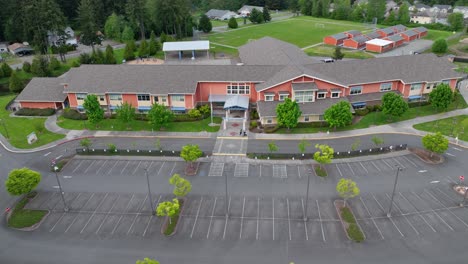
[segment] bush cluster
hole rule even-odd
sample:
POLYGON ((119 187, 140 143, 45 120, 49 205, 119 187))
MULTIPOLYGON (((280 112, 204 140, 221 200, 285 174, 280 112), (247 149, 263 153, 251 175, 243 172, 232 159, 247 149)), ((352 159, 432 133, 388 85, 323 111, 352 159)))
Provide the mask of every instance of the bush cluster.
POLYGON ((250 122, 250 127, 252 128, 256 128, 258 126, 258 122, 254 120, 250 122))
POLYGON ((198 121, 202 119, 202 117, 196 118, 192 117, 188 114, 175 114, 174 117, 173 122, 185 122, 194 121, 198 121))
POLYGON ((22 116, 50 116, 54 114, 55 114, 55 109, 50 108, 42 109, 24 108, 22 108, 15 112, 15 115, 22 116))
POLYGON ((362 232, 358 226, 356 225, 358 224, 350 224, 347 230, 347 232, 349 236, 353 241, 357 242, 361 242, 364 240, 364 236, 362 232))
POLYGON ((87 120, 87 118, 86 114, 81 113, 74 109, 73 109, 68 108, 64 109, 62 116, 65 118, 75 120, 87 120))
POLYGON ((382 111, 382 106, 380 105, 369 105, 362 109, 359 109, 355 110, 355 114, 359 116, 364 116, 371 112, 380 111, 382 111))
POLYGON ((264 132, 267 133, 274 133, 281 127, 277 126, 265 126, 264 128, 264 132))
POLYGON ((250 113, 250 119, 258 119, 259 117, 257 110, 253 109, 250 113))

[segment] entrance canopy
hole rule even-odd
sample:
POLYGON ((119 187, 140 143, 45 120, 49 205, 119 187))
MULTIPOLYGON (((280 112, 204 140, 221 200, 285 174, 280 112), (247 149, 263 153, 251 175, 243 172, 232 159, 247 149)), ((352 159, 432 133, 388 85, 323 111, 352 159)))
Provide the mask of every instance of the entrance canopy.
POLYGON ((177 51, 189 51, 204 50, 208 50, 210 49, 209 45, 209 41, 182 41, 178 42, 164 42, 163 45, 163 50, 164 52, 177 51))
POLYGON ((209 98, 209 102, 224 102, 224 107, 222 107, 226 110, 247 110, 249 106, 249 97, 247 96, 235 95, 210 95, 209 98))

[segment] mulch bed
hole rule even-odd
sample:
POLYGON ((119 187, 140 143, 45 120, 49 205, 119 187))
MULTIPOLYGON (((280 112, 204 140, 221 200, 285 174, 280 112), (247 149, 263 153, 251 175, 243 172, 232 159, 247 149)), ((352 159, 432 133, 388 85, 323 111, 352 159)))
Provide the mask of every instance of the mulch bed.
POLYGON ((433 153, 427 150, 418 148, 408 148, 408 150, 414 154, 422 160, 423 162, 431 164, 438 164, 443 163, 445 159, 444 158, 443 156, 435 153, 433 153), (432 157, 431 155, 432 153, 432 157))
POLYGON ((193 166, 187 165, 185 169, 185 175, 189 176, 193 176, 197 174, 199 165, 198 161, 197 163, 194 163, 193 166))

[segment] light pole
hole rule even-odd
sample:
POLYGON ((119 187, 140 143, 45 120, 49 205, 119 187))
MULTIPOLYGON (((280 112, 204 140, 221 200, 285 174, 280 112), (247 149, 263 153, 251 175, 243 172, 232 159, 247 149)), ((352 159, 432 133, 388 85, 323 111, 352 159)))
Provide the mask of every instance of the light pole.
POLYGON ((304 220, 305 222, 308 221, 308 216, 307 218, 308 212, 308 200, 309 194, 310 178, 310 174, 313 172, 309 171, 311 172, 307 173, 307 185, 306 198, 305 207, 304 220))
POLYGON ((152 213, 152 215, 155 215, 155 209, 153 205, 153 200, 151 194, 150 184, 149 180, 148 169, 146 168, 144 168, 145 173, 147 181, 148 192, 149 202, 150 200, 150 205, 152 213))
POLYGON ((395 167, 397 167, 397 171, 394 184, 393 190, 391 198, 391 201, 389 209, 387 213, 387 217, 391 217, 391 213, 393 205, 394 196, 395 194, 397 183, 399 175, 399 173, 402 169, 398 166, 395 167))
POLYGON ((464 207, 465 206, 465 202, 468 197, 468 187, 466 186, 464 186, 465 191, 463 200, 462 201, 459 205, 460 207, 464 207))
POLYGON ((55 166, 54 165, 54 169, 53 167, 55 174, 56 178, 59 188, 61 196, 63 201, 64 207, 64 211, 67 212, 68 210, 68 208, 64 197, 64 193, 62 189, 60 179, 59 181, 58 173, 59 167, 55 166))
POLYGON ((9 134, 7 128, 3 119, 0 119, 0 121, 2 124, 4 128, 6 134, 6 138, 9 138, 9 134))
POLYGON ((228 204, 228 184, 227 173, 225 176, 225 214, 227 219, 229 216, 229 214, 228 209, 229 211, 228 204))

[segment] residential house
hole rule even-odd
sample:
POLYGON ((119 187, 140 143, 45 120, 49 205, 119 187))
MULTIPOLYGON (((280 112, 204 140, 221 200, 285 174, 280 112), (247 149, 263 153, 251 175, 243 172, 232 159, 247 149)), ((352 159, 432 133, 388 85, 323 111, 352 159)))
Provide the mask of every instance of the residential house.
POLYGON ((84 65, 72 69, 61 78, 34 78, 16 99, 21 107, 44 108, 58 108, 68 106, 74 109, 83 110, 84 100, 88 94, 97 94, 100 106, 108 112, 112 112, 124 102, 131 103, 139 112, 147 112, 154 103, 162 104, 176 112, 183 112, 205 104, 215 105, 225 111, 224 124, 231 122, 231 115, 242 116, 245 124, 248 110, 256 107, 263 125, 276 125, 276 106, 287 98, 297 101, 301 111, 300 122, 322 121, 325 110, 335 103, 342 101, 349 102, 353 108, 359 108, 379 103, 385 93, 396 93, 408 100, 414 100, 426 96, 438 83, 446 83, 454 90, 459 79, 463 78, 465 74, 454 71, 454 65, 444 58, 440 58, 432 54, 411 55, 379 58, 363 60, 340 61, 333 63, 315 63, 315 61, 296 59, 307 55, 299 48, 275 39, 266 37, 247 44, 239 49, 241 59, 249 56, 242 55, 245 51, 250 55, 249 62, 243 61, 244 65, 172 65, 168 64, 156 65, 84 65), (269 53, 254 53, 261 48, 271 51, 277 48, 275 56, 287 51, 283 58, 290 57, 281 64, 274 58, 272 66, 259 64, 269 53))
POLYGON ((243 17, 245 17, 249 16, 253 9, 257 9, 258 11, 263 12, 263 7, 256 6, 244 5, 236 12, 243 17))
MULTIPOLYGON (((74 30, 70 27, 68 26, 64 29, 65 37, 65 44, 73 45, 77 45, 77 42, 74 30)), ((47 37, 49 45, 56 45, 56 46, 60 45, 61 37, 57 32, 48 31, 47 33, 47 37)))
POLYGON ((432 5, 434 6, 429 9, 431 13, 435 14, 440 13, 448 13, 452 11, 452 6, 450 5, 432 5))
POLYGON ((467 19, 468 17, 468 6, 455 6, 453 10, 453 13, 462 13, 465 19, 467 19))
POLYGON ((20 56, 29 55, 33 53, 35 51, 26 43, 13 43, 13 44, 8 46, 8 50, 14 55, 20 56))
POLYGON ((429 10, 431 7, 427 5, 419 3, 416 3, 416 4, 409 7, 409 11, 411 11, 415 13, 418 12, 422 12, 429 11, 429 10))
POLYGON ((378 53, 382 53, 390 50, 393 49, 394 45, 394 42, 389 40, 381 39, 373 39, 365 42, 366 46, 366 51, 369 51, 378 53))
POLYGON ((7 53, 8 51, 7 45, 5 44, 0 44, 0 53, 7 53))
POLYGON ((332 45, 337 46, 342 45, 344 40, 350 38, 344 33, 339 33, 334 35, 326 36, 323 41, 323 42, 328 45, 332 45))
POLYGON ((428 11, 424 11, 422 12, 418 12, 410 15, 410 22, 412 23, 423 24, 427 24, 434 23, 434 19, 432 15, 430 15, 428 11))
POLYGON ((366 42, 370 39, 363 35, 359 35, 361 36, 356 36, 356 37, 344 40, 343 45, 343 47, 355 49, 364 49, 366 45, 366 42))
POLYGON ((209 11, 205 13, 210 19, 221 20, 227 20, 233 17, 237 18, 240 16, 234 12, 227 10, 210 9, 209 11))
POLYGON ((434 22, 437 23, 443 24, 445 25, 449 25, 448 21, 448 17, 450 13, 444 13, 440 12, 442 13, 435 14, 434 18, 434 22))

